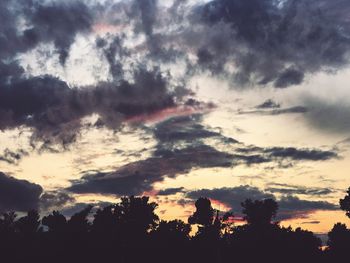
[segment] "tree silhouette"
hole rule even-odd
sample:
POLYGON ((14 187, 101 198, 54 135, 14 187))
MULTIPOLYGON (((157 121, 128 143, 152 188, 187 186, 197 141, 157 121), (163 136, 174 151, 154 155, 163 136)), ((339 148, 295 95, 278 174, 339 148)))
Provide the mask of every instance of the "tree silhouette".
POLYGON ((348 229, 347 228, 345 224, 338 223, 333 226, 332 230, 327 234, 329 238, 327 243, 331 252, 333 256, 338 257, 343 257, 348 254, 350 241, 350 230, 348 229))
POLYGON ((328 249, 324 252, 320 251, 321 241, 313 233, 300 228, 282 227, 277 223, 271 222, 277 213, 278 205, 273 199, 257 200, 246 199, 241 205, 246 223, 235 226, 232 221, 232 213, 223 214, 213 208, 209 199, 202 197, 195 202, 195 211, 188 219, 189 224, 180 220, 160 221, 155 212, 157 204, 149 201, 149 197, 122 197, 121 202, 98 209, 93 213, 92 206, 88 206, 68 219, 58 211, 54 211, 40 220, 38 212, 30 211, 24 216, 17 219, 16 214, 12 212, 2 214, 0 218, 0 252, 1 260, 5 262, 34 262, 38 263, 81 262, 120 262, 125 263, 148 262, 159 263, 163 262, 176 263, 180 262, 221 263, 233 261, 250 263, 260 262, 340 262, 347 257, 350 240, 350 230, 343 224, 337 223, 329 233, 328 249), (199 226, 197 232, 191 236, 191 225, 199 226))
POLYGON ((340 204, 340 208, 345 211, 346 211, 346 215, 350 218, 350 187, 349 187, 346 193, 348 194, 342 199, 340 199, 339 204, 340 204))
POLYGON ((211 201, 207 198, 200 197, 195 203, 196 210, 193 215, 189 217, 188 222, 191 224, 199 224, 204 226, 208 226, 212 224, 214 219, 215 210, 213 209, 211 205, 211 201))
POLYGON ((15 212, 8 212, 2 214, 2 217, 0 217, 0 234, 4 236, 15 232, 15 220, 17 216, 15 212))
POLYGON ((155 209, 159 206, 153 202, 149 202, 149 197, 136 197, 132 196, 130 197, 125 197, 121 198, 121 202, 117 204, 114 208, 114 212, 117 222, 118 220, 119 233, 125 237, 134 235, 137 236, 143 236, 154 227, 157 225, 159 218, 155 213, 155 209))
POLYGON ((153 237, 154 238, 158 240, 168 240, 168 242, 175 243, 182 243, 188 241, 190 237, 189 235, 191 230, 191 225, 187 224, 181 220, 176 220, 166 221, 162 220, 155 229, 151 233, 153 237))
POLYGON ((56 233, 61 233, 65 231, 67 226, 67 221, 65 217, 61 213, 57 211, 53 211, 50 215, 43 217, 42 222, 43 225, 48 227, 48 231, 56 233))
POLYGON ((270 224, 273 218, 275 218, 278 209, 278 205, 276 201, 272 199, 257 200, 253 201, 250 199, 248 199, 241 203, 243 209, 242 212, 245 216, 244 217, 245 220, 247 220, 248 224, 255 225, 266 225, 270 224))
POLYGON ((78 234, 81 233, 86 233, 88 232, 90 228, 90 224, 87 218, 91 211, 93 207, 94 206, 89 205, 81 211, 75 214, 69 219, 67 224, 68 230, 69 232, 78 234))
POLYGON ((115 232, 117 227, 117 217, 115 207, 114 205, 109 205, 109 206, 102 208, 98 209, 95 214, 92 226, 92 230, 94 233, 105 234, 111 234, 115 232))
POLYGON ((40 226, 40 217, 39 213, 35 210, 32 210, 28 212, 27 215, 18 219, 15 224, 16 227, 20 233, 29 235, 32 234, 39 232, 37 231, 42 231, 42 229, 40 226))

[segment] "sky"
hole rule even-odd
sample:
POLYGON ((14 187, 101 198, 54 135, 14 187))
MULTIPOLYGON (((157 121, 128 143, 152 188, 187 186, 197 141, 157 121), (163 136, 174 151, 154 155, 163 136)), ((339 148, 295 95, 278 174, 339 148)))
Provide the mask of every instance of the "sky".
POLYGON ((350 5, 347 0, 173 0, 104 0, 45 0, 6 0, 0 2, 0 97, 0 211, 38 209, 43 213, 58 209, 69 215, 89 204, 100 206, 115 202, 124 195, 147 195, 159 204, 157 212, 164 219, 180 218, 186 221, 193 210, 194 201, 201 196, 210 198, 215 208, 224 211, 232 211, 238 218, 242 217, 240 203, 247 198, 257 199, 272 198, 279 202, 278 220, 283 225, 308 229, 320 234, 328 232, 336 222, 349 223, 338 203, 350 185, 348 173, 350 166, 350 93, 348 81, 350 77, 350 5))

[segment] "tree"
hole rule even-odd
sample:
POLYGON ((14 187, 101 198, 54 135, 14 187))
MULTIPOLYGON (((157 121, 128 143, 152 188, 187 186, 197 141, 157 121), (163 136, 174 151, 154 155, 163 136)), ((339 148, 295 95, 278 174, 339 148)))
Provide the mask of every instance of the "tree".
POLYGON ((345 211, 346 211, 346 216, 350 218, 350 187, 349 187, 346 193, 348 194, 342 199, 340 199, 339 204, 340 204, 340 208, 345 211))
POLYGON ((36 210, 32 210, 28 212, 26 216, 20 218, 15 222, 16 227, 20 233, 26 234, 28 235, 36 233, 42 230, 40 226, 40 218, 39 214, 36 210))
POLYGON ((243 209, 242 211, 244 215, 244 219, 247 220, 248 224, 256 226, 266 225, 270 224, 272 220, 276 215, 278 209, 278 205, 276 201, 272 199, 257 200, 253 201, 251 199, 247 199, 247 200, 241 203, 241 205, 243 209))
POLYGON ((109 205, 109 206, 99 209, 98 209, 94 215, 94 218, 92 226, 92 230, 94 233, 105 234, 111 234, 116 231, 117 221, 117 217, 115 213, 115 206, 113 205, 109 205))
POLYGON ((60 233, 64 232, 66 228, 67 224, 67 221, 64 215, 57 211, 53 211, 50 215, 43 217, 42 222, 43 225, 48 227, 49 232, 60 233))
POLYGON ((90 228, 90 224, 87 218, 91 211, 93 207, 94 206, 89 205, 84 209, 82 211, 78 212, 72 216, 69 220, 67 225, 69 232, 74 233, 86 233, 88 232, 90 228))
POLYGON ((204 226, 208 226, 212 224, 214 219, 215 210, 213 209, 211 205, 211 201, 207 198, 200 197, 195 203, 196 210, 193 215, 189 217, 188 222, 191 224, 199 224, 204 226))
POLYGON ((162 220, 154 231, 152 231, 152 235, 155 239, 160 241, 165 240, 167 240, 167 242, 174 243, 181 243, 185 242, 189 240, 189 236, 191 229, 191 225, 187 224, 181 220, 177 220, 165 221, 162 220))
POLYGON ((333 226, 332 230, 328 233, 328 238, 329 238, 327 243, 329 247, 329 249, 336 253, 348 252, 348 246, 350 243, 350 230, 348 229, 347 228, 345 224, 338 223, 333 226))
POLYGON ((15 221, 17 216, 15 212, 9 212, 7 213, 3 213, 1 218, 0 219, 0 234, 5 235, 7 235, 15 232, 15 221))
POLYGON ((157 204, 154 202, 149 202, 149 197, 136 197, 133 196, 129 197, 125 197, 121 198, 121 202, 115 205, 114 209, 114 213, 118 224, 117 226, 119 234, 127 238, 128 237, 132 239, 137 237, 144 236, 153 228, 158 224, 159 218, 155 213, 155 209, 157 208, 157 204))

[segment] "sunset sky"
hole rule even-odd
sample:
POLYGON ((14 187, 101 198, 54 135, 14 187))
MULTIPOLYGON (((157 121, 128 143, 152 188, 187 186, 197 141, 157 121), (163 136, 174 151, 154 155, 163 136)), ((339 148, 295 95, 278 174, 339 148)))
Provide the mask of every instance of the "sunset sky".
POLYGON ((156 212, 164 219, 180 218, 186 221, 193 210, 193 201, 202 196, 210 197, 215 208, 225 211, 232 210, 238 219, 241 215, 240 203, 246 199, 275 198, 279 203, 279 219, 285 226, 301 227, 319 233, 327 233, 336 222, 350 223, 337 204, 350 184, 349 172, 350 168, 350 3, 346 0, 115 0, 44 0, 4 0, 0 5, 0 211, 38 209, 43 213, 58 209, 69 215, 89 204, 104 205, 126 195, 147 195, 160 204, 156 212))

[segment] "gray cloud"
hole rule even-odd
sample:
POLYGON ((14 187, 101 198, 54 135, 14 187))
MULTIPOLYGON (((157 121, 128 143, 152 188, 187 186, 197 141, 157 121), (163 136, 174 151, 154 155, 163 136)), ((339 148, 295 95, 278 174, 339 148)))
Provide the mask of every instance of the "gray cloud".
POLYGON ((157 69, 150 71, 141 68, 135 69, 133 82, 124 81, 120 83, 101 83, 94 87, 76 88, 70 88, 64 81, 48 76, 23 79, 8 84, 0 83, 0 129, 12 128, 23 125, 33 128, 33 138, 38 138, 46 141, 57 140, 64 144, 69 143, 74 140, 81 126, 81 118, 97 113, 100 118, 99 125, 104 125, 112 129, 117 129, 123 121, 135 115, 151 113, 169 107, 175 106, 176 91, 170 91, 169 83, 167 77, 163 77, 157 69), (149 96, 145 97, 146 92, 149 96))
POLYGON ((15 178, 8 176, 1 172, 0 173, 0 212, 13 211, 28 211, 32 209, 36 209, 39 207, 40 197, 43 190, 41 186, 24 180, 19 180, 15 178))
POLYGON ((185 187, 181 187, 177 188, 169 188, 161 190, 156 194, 160 196, 164 196, 173 195, 179 193, 183 193, 185 189, 183 188, 185 187))
POLYGON ((325 98, 324 99, 314 96, 307 95, 302 98, 303 102, 310 109, 307 114, 304 115, 306 122, 313 127, 327 132, 334 133, 349 133, 350 129, 350 120, 348 116, 350 116, 350 104, 342 99, 334 101, 329 100, 325 98))
MULTIPOLYGON (((345 14, 344 9, 349 11, 349 6, 345 4, 343 0, 335 0, 337 4, 324 1, 289 0, 285 1, 263 0, 265 1, 255 0, 246 1, 238 0, 214 0, 197 8, 194 15, 194 21, 208 25, 202 29, 207 33, 200 43, 199 61, 201 65, 210 70, 213 65, 229 63, 233 62, 238 69, 233 78, 242 84, 257 83, 262 84, 273 83, 275 87, 280 88, 299 84, 304 80, 304 75, 329 69, 338 69, 348 64, 349 44, 349 35, 348 19, 345 14), (216 30, 215 34, 209 31, 216 30)), ((219 70, 225 74, 229 73, 224 71, 222 66, 219 70)), ((217 67, 214 68, 217 74, 217 67)))
POLYGON ((278 103, 277 103, 271 99, 269 99, 263 102, 263 103, 256 106, 255 108, 260 109, 265 109, 276 108, 280 108, 280 104, 278 103))
MULTIPOLYGON (((280 147, 264 148, 253 146, 244 146, 237 141, 231 138, 227 138, 218 132, 214 132, 209 130, 200 123, 201 119, 201 115, 197 114, 190 116, 178 117, 174 117, 164 121, 154 126, 150 131, 154 133, 154 137, 158 142, 152 156, 146 159, 127 164, 112 172, 106 173, 94 173, 83 176, 80 180, 72 181, 72 186, 67 190, 77 193, 103 193, 121 195, 134 195, 153 190, 153 183, 160 182, 166 177, 175 177, 180 174, 187 173, 196 168, 225 167, 229 167, 237 165, 255 165, 263 163, 275 162, 279 163, 285 161, 289 163, 292 161, 324 161, 339 157, 336 152, 328 151, 324 151, 317 149, 299 149, 291 147, 280 147), (233 149, 229 152, 220 151, 211 146, 205 145, 202 139, 213 138, 224 144, 242 145, 242 147, 233 149)), ((170 192, 175 193, 182 189, 170 189, 170 192)), ((160 192, 161 195, 165 195, 169 192, 165 190, 160 192)))
POLYGON ((188 173, 191 169, 196 168, 223 167, 228 167, 232 165, 232 155, 217 150, 209 146, 202 145, 192 146, 182 149, 159 151, 153 157, 124 165, 114 172, 108 173, 100 173, 83 176, 80 180, 74 181, 72 185, 68 190, 77 193, 101 193, 121 195, 136 195, 153 189, 152 186, 155 182, 160 182, 166 177, 174 177, 182 173, 188 173))
POLYGON ((73 1, 49 2, 45 3, 37 1, 3 1, 0 3, 1 17, 4 18, 0 29, 2 41, 0 41, 0 58, 12 59, 17 53, 29 50, 35 47, 40 43, 46 43, 53 42, 59 54, 60 63, 64 64, 69 54, 70 47, 74 41, 75 36, 79 33, 88 32, 93 22, 93 16, 90 9, 82 2, 78 1, 73 1), (20 26, 21 19, 25 22, 25 26, 20 26))
POLYGON ((216 138, 222 141, 230 143, 238 143, 238 141, 234 139, 223 136, 220 132, 212 131, 208 128, 204 126, 200 123, 202 117, 201 113, 200 114, 188 116, 172 118, 161 123, 156 126, 153 132, 155 137, 159 143, 173 143, 181 141, 185 141, 189 143, 203 139, 210 138, 216 138))
POLYGON ((325 150, 315 149, 302 148, 288 147, 271 147, 263 148, 255 146, 247 146, 243 148, 238 148, 237 151, 246 154, 254 154, 263 158, 269 161, 276 161, 280 160, 281 161, 285 160, 290 161, 322 161, 339 158, 339 157, 336 151, 325 150))
POLYGON ((43 193, 40 198, 40 205, 41 209, 45 210, 61 208, 64 205, 73 203, 75 200, 72 196, 65 192, 59 191, 49 191, 43 193))
POLYGON ((23 157, 28 155, 28 152, 22 149, 20 149, 17 151, 12 151, 7 148, 6 148, 3 153, 4 154, 0 155, 0 161, 7 162, 5 163, 12 164, 17 164, 23 157))
POLYGON ((289 158, 293 160, 301 160, 320 161, 338 158, 338 154, 336 152, 332 151, 325 151, 317 149, 299 149, 292 147, 271 147, 273 148, 268 148, 264 149, 264 152, 275 158, 289 158))
POLYGON ((283 184, 273 184, 266 188, 265 191, 273 193, 278 193, 286 195, 296 195, 294 194, 301 195, 318 196, 322 196, 331 194, 335 192, 335 190, 328 188, 310 187, 312 188, 306 187, 293 185, 283 184))
MULTIPOLYGON (((265 108, 261 108, 263 105, 258 105, 261 107, 257 110, 241 111, 243 110, 238 111, 238 114, 253 114, 268 115, 272 115, 291 114, 304 114, 310 111, 309 110, 307 107, 301 106, 296 106, 287 108, 275 109, 269 109, 266 104, 265 108)), ((272 108, 271 105, 270 108, 272 108)))

